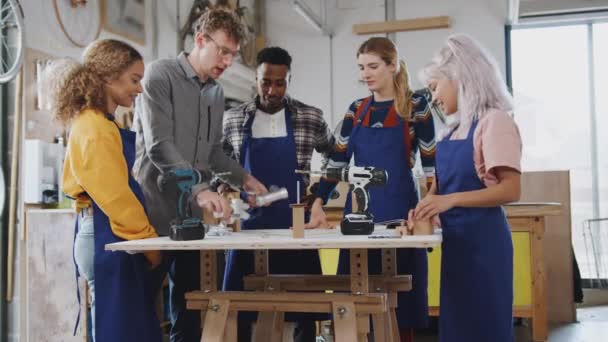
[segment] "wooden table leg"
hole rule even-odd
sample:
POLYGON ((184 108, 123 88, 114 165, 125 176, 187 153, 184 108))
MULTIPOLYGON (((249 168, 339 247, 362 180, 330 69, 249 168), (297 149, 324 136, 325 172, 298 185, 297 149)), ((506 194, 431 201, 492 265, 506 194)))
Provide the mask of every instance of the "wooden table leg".
POLYGON ((358 341, 361 342, 367 342, 368 340, 368 335, 370 331, 370 327, 369 320, 370 319, 369 315, 359 314, 357 314, 357 333, 358 341))
MULTIPOLYGON (((209 292, 217 292, 217 273, 216 250, 202 250, 200 253, 200 287, 202 291, 209 292)), ((204 324, 206 321, 205 317, 206 313, 206 310, 201 310, 201 327, 204 331, 204 324)))
POLYGON ((238 312, 233 310, 234 311, 229 311, 226 323, 224 334, 224 340, 222 341, 229 342, 237 342, 237 322, 238 312))
POLYGON ((386 341, 391 342, 393 341, 388 339, 389 334, 388 333, 388 329, 386 329, 390 327, 390 321, 386 321, 389 319, 389 316, 383 313, 381 314, 376 314, 372 315, 372 321, 374 329, 373 333, 374 335, 374 342, 384 342, 386 341))
MULTIPOLYGON (((255 332, 255 341, 262 341, 281 342, 284 323, 284 312, 259 312, 255 332)), ((255 274, 263 276, 269 274, 269 263, 268 250, 255 250, 254 255, 254 262, 255 274)), ((265 286, 264 291, 271 292, 280 291, 280 284, 274 284, 270 283, 265 286)))
POLYGON ((548 337, 548 333, 547 302, 545 290, 545 282, 546 276, 543 262, 544 258, 544 248, 543 244, 544 232, 544 217, 536 217, 530 220, 532 227, 531 245, 532 261, 533 304, 532 311, 532 338, 534 342, 546 341, 548 337))
POLYGON ((368 294, 369 292, 368 260, 368 251, 365 249, 350 249, 350 267, 351 289, 352 294, 368 294))
POLYGON ((357 319, 354 302, 333 302, 332 306, 334 321, 335 332, 334 333, 336 342, 350 342, 357 341, 357 319))
POLYGON ((283 333, 284 325, 284 312, 261 312, 258 316, 258 320, 256 326, 256 332, 254 341, 282 342, 283 333))
POLYGON ((258 275, 269 275, 269 271, 268 250, 255 250, 254 253, 254 260, 255 274, 258 275))
MULTIPOLYGON (((386 248, 382 250, 382 274, 386 276, 397 276, 397 248, 386 248)), ((384 319, 385 329, 387 336, 387 341, 395 342, 399 342, 400 338, 398 326, 396 326, 396 315, 394 306, 391 306, 388 313, 384 315, 384 319)), ((391 304, 394 300, 396 302, 397 293, 392 292, 388 292, 389 301, 391 304)), ((374 323, 374 330, 376 326, 374 323)))
POLYGON ((394 308, 390 308, 390 312, 388 313, 390 324, 390 333, 392 336, 392 341, 397 342, 401 341, 400 340, 400 335, 398 323, 396 316, 396 312, 394 308))
POLYGON ((201 338, 201 342, 223 342, 225 330, 229 309, 230 302, 227 300, 219 300, 211 299, 205 317, 203 333, 201 338))
POLYGON ((254 331, 254 341, 258 342, 261 341, 270 341, 272 337, 272 331, 274 320, 274 312, 259 312, 258 315, 256 325, 254 331))
MULTIPOLYGON (((369 294, 369 282, 368 259, 368 253, 367 249, 350 249, 350 267, 351 293, 359 295, 365 295, 369 294)), ((357 331, 356 331, 359 341, 366 341, 370 330, 369 321, 369 315, 360 316, 355 313, 357 317, 357 331)))

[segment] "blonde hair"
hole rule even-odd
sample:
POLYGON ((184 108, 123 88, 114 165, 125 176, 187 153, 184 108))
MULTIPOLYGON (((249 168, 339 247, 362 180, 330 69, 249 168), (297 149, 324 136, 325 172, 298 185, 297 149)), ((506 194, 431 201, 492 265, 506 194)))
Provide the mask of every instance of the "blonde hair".
POLYGON ((401 117, 408 120, 412 120, 412 108, 411 97, 414 93, 410 87, 409 78, 406 62, 398 58, 398 52, 396 46, 390 39, 383 37, 372 37, 365 41, 359 48, 357 52, 357 57, 362 54, 373 54, 378 56, 388 65, 394 63, 396 64, 396 73, 393 79, 393 85, 395 88, 395 106, 396 110, 401 117))
POLYGON ((105 88, 106 82, 117 78, 134 63, 142 60, 142 56, 132 46, 117 40, 105 39, 93 42, 84 50, 84 63, 66 59, 56 61, 48 66, 44 76, 49 94, 52 116, 63 124, 68 125, 74 117, 87 108, 107 112, 107 104, 105 88))
POLYGON ((469 36, 462 34, 456 34, 448 37, 444 45, 433 58, 431 62, 420 72, 420 80, 427 85, 431 79, 446 79, 458 81, 458 112, 462 121, 467 127, 474 121, 479 119, 491 109, 496 109, 508 112, 513 109, 512 97, 508 90, 505 82, 496 61, 479 43, 469 36))

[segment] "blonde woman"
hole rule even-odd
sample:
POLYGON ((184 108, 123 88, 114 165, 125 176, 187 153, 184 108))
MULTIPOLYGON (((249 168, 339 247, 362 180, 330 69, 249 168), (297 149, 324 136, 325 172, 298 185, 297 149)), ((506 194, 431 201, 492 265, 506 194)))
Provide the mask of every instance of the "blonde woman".
MULTIPOLYGON (((336 144, 329 158, 328 167, 346 167, 353 158, 355 165, 377 167, 387 170, 388 182, 385 186, 371 188, 369 207, 375 222, 406 218, 409 210, 416 206, 418 197, 412 174, 417 152, 420 151, 423 166, 428 178, 432 179, 434 172, 434 125, 430 107, 425 96, 411 90, 405 63, 399 59, 397 48, 391 40, 383 37, 373 37, 364 42, 357 51, 357 60, 361 79, 371 92, 370 96, 353 102, 344 118, 336 144)), ((426 327, 428 319, 427 280, 427 253, 425 249, 399 249, 397 253, 397 271, 401 274, 411 274, 413 278, 413 290, 398 294, 398 307, 396 311, 402 341, 413 341, 413 329, 426 327)), ((311 212, 309 227, 327 226, 322 206, 336 185, 322 179, 311 212)), ((369 254, 369 274, 378 274, 382 271, 380 250, 372 250, 369 254)), ((349 273, 349 250, 340 250, 338 273, 349 273)), ((351 199, 349 195, 345 208, 345 214, 350 213, 351 199)))
POLYGON ((436 158, 437 177, 428 194, 410 214, 410 225, 416 220, 427 220, 438 215, 443 229, 442 260, 440 299, 440 341, 458 342, 482 341, 513 342, 512 317, 513 287, 513 250, 510 229, 501 205, 518 200, 520 196, 520 164, 522 143, 517 126, 509 113, 512 109, 512 100, 495 61, 470 37, 463 35, 452 35, 422 73, 423 80, 432 91, 433 99, 447 116, 455 116, 458 123, 438 144, 436 158))
POLYGON ((118 105, 128 107, 132 105, 134 99, 142 90, 140 83, 144 72, 143 58, 135 49, 127 44, 116 40, 101 40, 91 43, 85 52, 83 65, 72 61, 55 80, 57 85, 52 99, 54 116, 69 128, 69 136, 63 174, 63 186, 65 194, 75 200, 75 207, 79 211, 74 248, 74 258, 79 272, 87 280, 92 297, 91 306, 94 339, 101 342, 110 341, 161 341, 159 323, 156 317, 151 294, 146 280, 148 269, 158 265, 160 261, 159 253, 155 251, 132 255, 105 251, 105 244, 121 241, 157 237, 155 230, 148 220, 145 209, 141 189, 131 174, 135 153, 135 133, 121 128, 115 123, 113 114, 118 105))

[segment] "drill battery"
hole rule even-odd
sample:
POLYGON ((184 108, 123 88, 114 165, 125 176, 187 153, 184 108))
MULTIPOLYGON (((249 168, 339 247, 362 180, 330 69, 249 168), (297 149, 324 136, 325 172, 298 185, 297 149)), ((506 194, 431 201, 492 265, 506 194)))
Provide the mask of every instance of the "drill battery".
POLYGON ((184 220, 180 222, 172 222, 170 228, 170 240, 181 241, 197 240, 204 239, 205 235, 206 228, 199 218, 190 218, 184 220))

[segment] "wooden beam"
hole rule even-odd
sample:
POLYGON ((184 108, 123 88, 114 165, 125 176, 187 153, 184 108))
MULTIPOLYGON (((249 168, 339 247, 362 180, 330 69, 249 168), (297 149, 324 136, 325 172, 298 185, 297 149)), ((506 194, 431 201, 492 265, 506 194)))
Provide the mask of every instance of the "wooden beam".
POLYGON ((450 17, 446 16, 439 16, 435 17, 431 17, 399 20, 378 22, 359 24, 353 25, 353 33, 360 35, 405 31, 409 31, 433 29, 445 28, 449 28, 451 24, 450 21, 450 17))
MULTIPOLYGON (((272 286, 275 290, 280 287, 281 291, 323 291, 327 290, 340 291, 350 291, 350 275, 337 275, 333 276, 323 275, 274 275, 264 276, 250 275, 244 277, 245 290, 267 290, 267 284, 270 282, 277 284, 272 286)), ((369 287, 372 292, 401 292, 410 291, 412 287, 411 276, 407 275, 386 276, 384 275, 369 275, 369 287)))

